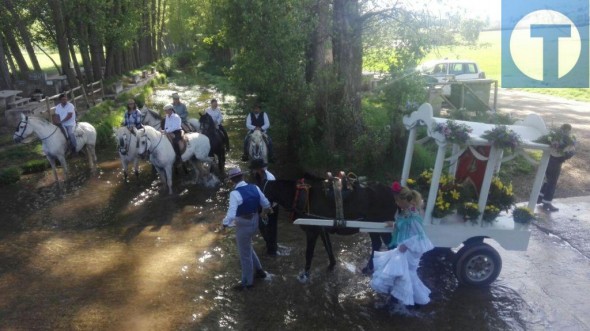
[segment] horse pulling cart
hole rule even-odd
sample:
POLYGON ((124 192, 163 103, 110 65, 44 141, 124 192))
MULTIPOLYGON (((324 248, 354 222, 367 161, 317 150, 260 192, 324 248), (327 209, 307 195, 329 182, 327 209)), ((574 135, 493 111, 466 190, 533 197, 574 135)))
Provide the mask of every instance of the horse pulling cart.
MULTIPOLYGON (((433 112, 430 104, 425 103, 417 110, 402 120, 409 131, 409 135, 401 181, 405 186, 409 176, 415 144, 433 138, 438 146, 424 217, 424 228, 435 247, 454 249, 459 248, 455 254, 453 269, 454 273, 461 284, 484 286, 488 285, 496 279, 501 271, 502 261, 498 252, 483 240, 493 240, 506 250, 527 251, 531 231, 526 224, 515 223, 510 215, 502 213, 492 222, 484 222, 482 218, 487 203, 493 176, 499 172, 502 162, 510 160, 521 154, 538 168, 527 205, 529 209, 534 210, 550 156, 550 146, 534 142, 548 132, 546 125, 538 115, 532 114, 522 120, 506 127, 521 136, 522 144, 510 155, 503 158, 503 150, 482 137, 485 131, 494 129, 494 125, 467 121, 455 121, 472 129, 464 146, 448 142, 445 136, 433 129, 436 124, 445 123, 447 119, 433 117, 433 112), (487 157, 475 152, 477 158, 486 162, 483 178, 478 194, 478 205, 480 216, 473 222, 465 222, 456 215, 450 215, 441 219, 432 216, 439 188, 439 184, 445 162, 449 163, 448 171, 453 177, 457 170, 457 160, 468 149, 472 149, 477 146, 489 146, 490 152, 487 157), (537 163, 528 156, 523 149, 542 151, 541 161, 537 163), (427 136, 419 141, 416 140, 418 126, 426 126, 427 136)), ((307 218, 299 218, 294 223, 300 225, 312 225, 341 228, 358 228, 360 232, 391 232, 392 228, 386 228, 384 223, 337 219, 333 220, 322 220, 307 218)))

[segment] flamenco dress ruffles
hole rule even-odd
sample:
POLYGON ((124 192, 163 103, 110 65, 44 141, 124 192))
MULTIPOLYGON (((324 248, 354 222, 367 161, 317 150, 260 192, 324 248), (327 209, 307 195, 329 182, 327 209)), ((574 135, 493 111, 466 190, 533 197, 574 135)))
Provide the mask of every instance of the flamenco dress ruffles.
POLYGON ((397 246, 404 245, 408 248, 404 253, 400 252, 398 248, 383 252, 376 252, 373 261, 375 268, 370 285, 377 292, 391 295, 400 301, 403 305, 426 304, 430 301, 429 297, 430 291, 419 278, 417 272, 421 256, 426 252, 434 248, 432 244, 425 234, 422 224, 422 219, 416 211, 406 211, 396 219, 392 242, 389 246, 397 246))

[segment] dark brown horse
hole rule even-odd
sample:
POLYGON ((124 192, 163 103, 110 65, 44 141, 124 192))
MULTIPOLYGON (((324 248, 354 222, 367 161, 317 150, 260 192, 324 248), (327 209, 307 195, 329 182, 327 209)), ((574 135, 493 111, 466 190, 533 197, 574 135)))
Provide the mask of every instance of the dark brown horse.
MULTIPOLYGON (((293 213, 294 218, 336 219, 336 210, 333 195, 330 191, 326 190, 323 179, 307 176, 303 186, 300 181, 290 180, 284 180, 268 181, 263 187, 264 194, 270 199, 293 213)), ((391 189, 383 184, 373 184, 366 186, 355 184, 352 190, 343 191, 343 199, 344 219, 377 222, 392 220, 397 209, 391 189)), ((302 225, 302 229, 306 235, 306 259, 304 271, 299 277, 302 282, 308 280, 317 238, 321 238, 329 258, 329 270, 333 269, 336 263, 329 234, 351 235, 358 232, 357 228, 335 227, 329 227, 302 225)), ((373 243, 373 248, 382 246, 379 234, 371 235, 371 241, 379 240, 379 244, 373 243)))
POLYGON ((223 174, 225 165, 226 157, 226 152, 224 138, 222 133, 218 130, 214 120, 208 113, 205 113, 200 116, 199 120, 200 126, 200 131, 209 138, 211 147, 209 157, 217 156, 218 164, 218 168, 221 174, 223 174))

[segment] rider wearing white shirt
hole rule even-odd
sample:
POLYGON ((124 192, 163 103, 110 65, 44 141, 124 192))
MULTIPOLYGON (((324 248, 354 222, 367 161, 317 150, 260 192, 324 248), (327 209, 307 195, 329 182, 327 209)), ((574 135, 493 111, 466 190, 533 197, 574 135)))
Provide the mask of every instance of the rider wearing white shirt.
POLYGON ((169 105, 164 106, 164 111, 166 112, 165 123, 163 133, 170 133, 174 134, 174 137, 172 143, 175 152, 178 160, 180 158, 180 151, 178 143, 182 138, 181 131, 182 130, 181 125, 182 122, 180 117, 175 113, 174 108, 171 104, 167 104, 169 105))
POLYGON ((226 131, 222 125, 223 120, 223 116, 221 112, 221 110, 218 106, 218 103, 216 99, 212 99, 210 103, 211 105, 210 107, 206 109, 206 113, 210 115, 212 118, 217 127, 217 129, 221 131, 222 135, 228 151, 230 150, 229 139, 228 135, 226 131))
POLYGON ((60 103, 56 106, 55 110, 55 114, 59 116, 60 123, 67 133, 73 153, 76 151, 76 144, 75 130, 76 122, 76 113, 73 104, 69 103, 66 95, 62 93, 59 97, 60 103))
MULTIPOLYGON (((252 112, 247 116, 246 121, 246 127, 248 128, 249 132, 244 141, 244 153, 241 160, 247 161, 249 157, 248 154, 248 147, 251 133, 256 130, 261 130, 264 134, 270 127, 270 122, 268 116, 265 112, 261 112, 260 104, 256 104, 252 112)), ((269 135, 265 134, 265 139, 267 144, 268 150, 268 157, 270 162, 274 162, 272 160, 272 141, 269 135)))

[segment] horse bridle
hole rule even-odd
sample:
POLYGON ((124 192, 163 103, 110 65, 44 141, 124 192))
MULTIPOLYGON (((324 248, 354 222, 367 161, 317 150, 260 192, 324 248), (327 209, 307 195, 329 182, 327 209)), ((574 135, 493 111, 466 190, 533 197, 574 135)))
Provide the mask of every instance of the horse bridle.
MULTIPOLYGON (((153 151, 158 147, 162 140, 165 134, 161 134, 158 143, 150 150, 148 147, 147 151, 148 155, 151 154, 153 154, 153 151)), ((146 135, 146 140, 150 141, 150 145, 151 145, 151 141, 149 137, 147 136, 146 135)), ((139 145, 139 140, 138 143, 139 145)))
MULTIPOLYGON (((15 130, 15 136, 20 137, 18 138, 24 139, 24 135, 28 126, 28 116, 25 116, 25 120, 23 121, 24 120, 19 121, 15 130), (17 134, 19 131, 20 124, 24 122, 25 124, 21 134, 17 134)), ((46 137, 44 138, 38 138, 42 141, 45 140, 49 138, 58 130, 58 126, 56 126, 53 132, 46 137)))

